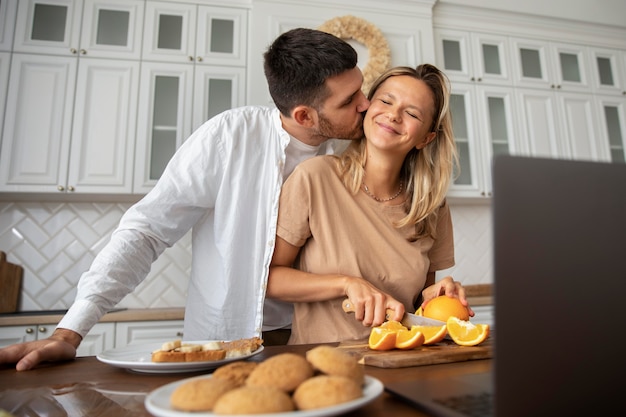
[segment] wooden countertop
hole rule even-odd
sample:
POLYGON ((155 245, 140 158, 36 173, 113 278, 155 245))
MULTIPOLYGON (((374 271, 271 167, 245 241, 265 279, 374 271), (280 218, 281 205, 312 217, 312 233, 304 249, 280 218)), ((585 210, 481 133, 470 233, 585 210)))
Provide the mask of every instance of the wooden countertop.
MULTIPOLYGON (((184 317, 184 308, 180 307, 174 307, 170 308, 132 309, 126 309, 108 313, 99 321, 101 322, 153 321, 174 320, 182 320, 184 317)), ((18 312, 5 314, 0 315, 0 326, 34 325, 45 324, 55 324, 59 322, 63 316, 63 313, 59 312, 53 314, 42 311, 41 314, 30 312, 23 314, 18 312)), ((493 305, 492 284, 479 284, 465 286, 468 297, 471 306, 484 306, 493 305)))
MULTIPOLYGON (((59 407, 76 416, 103 415, 114 415, 118 417, 135 417, 150 416, 144 405, 146 395, 153 390, 168 383, 209 372, 209 371, 181 374, 155 374, 134 372, 108 365, 99 361, 94 357, 82 357, 69 362, 41 366, 31 371, 17 372, 12 365, 0 365, 0 392, 4 392, 6 401, 18 401, 22 404, 36 404, 42 412, 55 409, 60 412, 59 407)), ((445 376, 488 371, 492 369, 492 359, 484 359, 461 362, 413 367, 386 369, 369 366, 365 366, 366 374, 378 379, 384 384, 396 381, 439 378, 445 376)), ((364 417, 421 417, 428 415, 384 391, 377 399, 348 415, 364 417)), ((303 355, 315 345, 294 345, 290 346, 268 346, 259 354, 248 360, 259 361, 283 352, 292 352, 303 355)))

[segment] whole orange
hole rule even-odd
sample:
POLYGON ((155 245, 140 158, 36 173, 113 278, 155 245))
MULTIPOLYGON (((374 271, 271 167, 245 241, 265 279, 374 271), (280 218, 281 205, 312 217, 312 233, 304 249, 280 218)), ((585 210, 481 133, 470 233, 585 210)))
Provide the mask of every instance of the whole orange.
POLYGON ((450 316, 455 317, 465 321, 469 320, 469 313, 467 309, 457 298, 449 297, 445 295, 441 295, 429 301, 423 309, 423 316, 446 322, 450 316))

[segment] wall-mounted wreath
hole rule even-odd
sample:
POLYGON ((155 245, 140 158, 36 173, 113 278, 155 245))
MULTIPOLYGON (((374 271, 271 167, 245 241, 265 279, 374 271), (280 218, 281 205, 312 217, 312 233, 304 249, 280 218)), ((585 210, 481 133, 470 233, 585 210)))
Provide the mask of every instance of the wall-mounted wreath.
POLYGON ((352 39, 366 46, 369 54, 369 59, 363 71, 364 80, 362 90, 366 95, 369 91, 370 87, 377 77, 389 68, 391 59, 390 50, 387 41, 381 31, 374 25, 366 20, 349 15, 331 19, 322 24, 318 29, 325 32, 332 34, 342 39, 352 39))

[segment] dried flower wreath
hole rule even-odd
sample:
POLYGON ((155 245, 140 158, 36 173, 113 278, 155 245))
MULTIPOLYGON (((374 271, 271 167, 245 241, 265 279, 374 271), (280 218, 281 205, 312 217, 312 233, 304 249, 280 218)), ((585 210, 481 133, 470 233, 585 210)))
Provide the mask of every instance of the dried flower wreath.
POLYGON ((367 47, 369 55, 369 59, 363 71, 364 79, 362 90, 366 95, 369 91, 369 88, 376 78, 389 68, 391 57, 389 46, 382 32, 374 25, 366 20, 349 15, 331 19, 322 24, 318 29, 325 32, 332 34, 342 39, 353 39, 367 47))

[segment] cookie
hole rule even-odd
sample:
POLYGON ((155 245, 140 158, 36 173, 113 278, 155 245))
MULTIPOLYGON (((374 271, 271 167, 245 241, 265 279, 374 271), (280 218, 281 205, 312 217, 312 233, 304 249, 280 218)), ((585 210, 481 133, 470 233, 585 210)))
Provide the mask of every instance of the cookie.
POLYGON ((357 359, 341 349, 326 345, 320 345, 306 352, 306 358, 314 368, 324 374, 342 376, 353 379, 360 387, 364 382, 364 367, 358 363, 357 359))
POLYGON ((212 411, 216 402, 223 394, 236 388, 235 383, 227 379, 207 378, 199 378, 190 380, 178 386, 172 393, 170 397, 170 403, 173 408, 183 411, 212 411))
POLYGON ((340 404, 360 398, 362 394, 361 386, 352 379, 344 376, 324 375, 317 375, 303 382, 295 391, 293 395, 293 400, 296 406, 300 410, 308 410, 332 406, 340 404))
POLYGON ((236 414, 260 414, 286 412, 294 410, 294 405, 290 396, 282 390, 273 387, 243 386, 226 393, 219 398, 212 412, 217 415, 236 414))
POLYGON ((229 363, 218 368, 213 372, 213 378, 223 378, 228 379, 235 383, 238 386, 242 386, 245 382, 251 372, 259 365, 255 362, 239 361, 229 363))
POLYGON ((301 383, 312 376, 314 372, 312 367, 308 361, 302 356, 294 353, 283 353, 269 358, 262 362, 251 372, 246 381, 247 386, 273 387, 278 388, 286 392, 292 392, 301 383))

